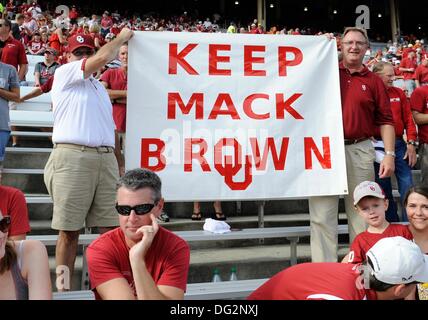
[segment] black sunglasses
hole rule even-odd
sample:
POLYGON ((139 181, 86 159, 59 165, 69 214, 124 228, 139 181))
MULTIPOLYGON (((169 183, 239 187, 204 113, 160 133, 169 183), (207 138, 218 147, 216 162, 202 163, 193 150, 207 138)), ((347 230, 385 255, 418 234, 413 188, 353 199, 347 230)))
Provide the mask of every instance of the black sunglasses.
POLYGON ((134 210, 137 215, 143 215, 149 213, 155 206, 155 204, 149 204, 149 203, 137 205, 132 207, 128 205, 120 205, 116 203, 115 207, 117 211, 120 215, 126 216, 130 215, 132 210, 134 210))
POLYGON ((84 55, 90 56, 93 55, 94 51, 95 50, 77 50, 73 52, 72 53, 72 54, 78 57, 80 57, 84 55))
POLYGON ((11 222, 11 220, 9 216, 8 216, 4 217, 4 218, 0 220, 0 230, 2 233, 6 233, 7 232, 11 222))

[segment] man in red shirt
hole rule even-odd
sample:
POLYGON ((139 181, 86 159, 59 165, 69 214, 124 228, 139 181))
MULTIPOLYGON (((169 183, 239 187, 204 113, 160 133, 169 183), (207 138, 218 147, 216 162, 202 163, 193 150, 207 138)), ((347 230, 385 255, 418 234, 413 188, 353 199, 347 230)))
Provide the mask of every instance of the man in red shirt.
POLYGON ((86 253, 91 286, 95 292, 98 299, 160 300, 171 299, 178 300, 183 298, 186 287, 190 256, 190 250, 188 245, 185 241, 168 230, 158 225, 156 218, 161 214, 164 203, 161 193, 161 179, 153 172, 146 169, 136 169, 128 171, 120 180, 118 184, 116 209, 119 214, 119 227, 102 235, 89 246, 86 253))
POLYGON ((428 85, 428 56, 426 55, 424 55, 421 64, 416 68, 415 75, 415 79, 416 87, 419 87, 424 85, 428 85))
MULTIPOLYGON (((385 87, 381 79, 370 71, 362 63, 364 56, 369 44, 365 29, 355 28, 346 28, 342 37, 342 49, 343 59, 339 66, 343 124, 348 188, 352 192, 361 181, 373 181, 375 177, 373 167, 373 163, 375 159, 375 151, 369 138, 375 135, 377 129, 379 126, 382 139, 385 145, 386 155, 380 165, 379 174, 381 178, 388 177, 394 172, 394 156, 395 135, 389 98, 385 87)), ((313 262, 336 262, 338 245, 337 222, 339 196, 309 197, 309 205, 311 224, 311 250, 313 262)), ((348 220, 350 241, 354 240, 355 236, 366 229, 364 221, 356 214, 353 202, 352 195, 345 195, 345 207, 348 220)))
MULTIPOLYGON (((403 91, 399 88, 393 86, 393 81, 395 77, 393 66, 386 62, 379 62, 374 66, 373 70, 382 80, 387 88, 388 94, 390 100, 394 123, 396 139, 395 148, 396 157, 395 158, 395 174, 401 199, 403 199, 409 188, 413 185, 412 168, 417 163, 416 149, 417 133, 416 126, 414 122, 408 99, 403 91), (406 141, 403 139, 404 131, 406 134, 406 141)), ((379 170, 379 164, 375 162, 376 181, 380 184, 386 195, 389 202, 389 206, 386 215, 388 222, 399 222, 400 218, 397 214, 397 207, 392 192, 391 178, 387 178, 379 179, 377 173, 379 170)), ((407 221, 407 216, 405 208, 401 200, 402 207, 401 221, 407 221)), ((379 139, 379 132, 374 136, 379 139)))
POLYGON ((119 50, 119 59, 121 63, 120 68, 111 68, 103 73, 100 79, 101 83, 106 87, 109 96, 113 103, 113 117, 116 125, 116 129, 119 135, 122 150, 124 149, 125 143, 126 121, 127 86, 128 53, 128 44, 123 44, 119 50))
POLYGON ((411 96, 410 101, 411 108, 413 115, 415 121, 418 126, 419 144, 419 155, 421 162, 421 182, 425 187, 428 183, 428 86, 422 86, 415 89, 411 96))
POLYGON ((410 96, 416 87, 415 82, 415 71, 417 67, 416 54, 413 50, 408 53, 407 57, 401 60, 399 71, 403 72, 405 87, 406 85, 408 97, 409 96, 410 96))
POLYGON ((15 188, 6 186, 0 185, 0 211, 3 216, 11 216, 11 224, 9 228, 9 239, 14 240, 22 240, 26 238, 26 234, 31 231, 28 213, 27 206, 24 194, 19 190, 15 188))
POLYGON ((11 25, 10 21, 6 19, 0 19, 0 47, 2 48, 1 53, 1 62, 14 66, 18 72, 19 81, 25 81, 25 76, 28 69, 28 63, 24 46, 20 41, 16 40, 10 35, 11 25))
POLYGON ((392 300, 406 298, 415 288, 417 283, 423 283, 428 281, 428 256, 423 254, 418 246, 414 243, 401 237, 392 237, 379 240, 367 253, 367 262, 363 265, 332 263, 307 263, 299 264, 284 270, 274 276, 250 295, 248 300, 392 300))

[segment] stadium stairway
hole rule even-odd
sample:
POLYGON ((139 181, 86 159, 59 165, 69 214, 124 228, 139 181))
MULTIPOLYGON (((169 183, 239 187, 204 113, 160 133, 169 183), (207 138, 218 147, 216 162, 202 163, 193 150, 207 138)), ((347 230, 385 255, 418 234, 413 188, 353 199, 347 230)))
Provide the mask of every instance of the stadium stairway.
MULTIPOLYGON (((290 265, 290 250, 289 241, 285 239, 266 239, 260 240, 201 241, 191 243, 191 262, 188 279, 188 283, 205 282, 210 282, 214 268, 218 268, 223 279, 227 281, 232 265, 237 267, 239 279, 267 278, 290 265)), ((52 204, 43 182, 43 169, 52 146, 47 138, 31 137, 20 140, 20 148, 7 148, 5 164, 4 184, 13 186, 23 190, 27 199, 32 230, 31 235, 56 234, 50 227, 50 221, 52 214, 52 204)), ((265 215, 264 222, 264 227, 277 227, 309 225, 309 212, 307 199, 296 200, 266 201, 264 211, 265 215)), ((252 201, 234 202, 222 202, 223 210, 231 227, 235 229, 252 228, 258 227, 258 202, 252 201)), ((161 224, 172 231, 201 230, 204 221, 190 221, 193 207, 192 203, 166 203, 165 209, 172 221, 161 224)), ((298 242, 298 262, 310 261, 309 237, 305 237, 298 242)), ((79 249, 72 286, 74 290, 80 289, 80 285, 82 269, 82 253, 79 249)), ((348 235, 340 235, 339 240, 340 245, 339 257, 343 257, 348 249, 348 235)), ((214 212, 211 202, 201 204, 201 211, 206 219, 214 212)), ((55 277, 55 270, 54 247, 48 248, 53 284, 55 277)), ((339 214, 339 223, 347 223, 345 214, 339 214)), ((414 170, 414 181, 419 181, 420 171, 414 170)), ((343 202, 341 199, 339 209, 344 212, 343 202)))

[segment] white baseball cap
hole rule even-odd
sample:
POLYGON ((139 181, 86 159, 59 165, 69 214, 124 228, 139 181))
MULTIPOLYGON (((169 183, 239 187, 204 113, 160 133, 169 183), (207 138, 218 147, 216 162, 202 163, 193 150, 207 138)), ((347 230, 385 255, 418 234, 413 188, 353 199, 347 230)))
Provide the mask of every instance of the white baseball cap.
POLYGON ((415 282, 420 282, 424 283, 428 282, 428 256, 423 254, 418 245, 413 242, 402 237, 389 237, 379 240, 367 253, 367 258, 369 258, 372 263, 374 277, 380 281, 389 284, 405 284, 415 282))
POLYGON ((357 205, 359 201, 363 198, 367 196, 371 196, 383 199, 385 198, 385 195, 381 187, 376 182, 370 181, 363 181, 355 188, 353 196, 354 200, 354 205, 357 205))

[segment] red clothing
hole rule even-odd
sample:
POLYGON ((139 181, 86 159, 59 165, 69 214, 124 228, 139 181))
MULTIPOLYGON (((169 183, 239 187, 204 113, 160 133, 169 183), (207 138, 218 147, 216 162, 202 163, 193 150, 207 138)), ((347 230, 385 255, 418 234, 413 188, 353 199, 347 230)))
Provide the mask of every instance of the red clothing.
POLYGON ((416 59, 415 59, 406 58, 401 61, 400 66, 402 68, 412 68, 414 69, 413 72, 405 71, 401 71, 403 72, 404 80, 410 80, 415 79, 415 71, 417 67, 417 63, 416 59))
POLYGON ((344 136, 345 139, 355 139, 368 138, 375 135, 377 126, 388 124, 394 125, 388 94, 385 86, 380 78, 365 67, 361 72, 356 72, 352 74, 344 66, 341 62, 339 68, 341 95, 344 136))
POLYGON ((418 80, 420 83, 421 84, 423 83, 428 84, 428 66, 420 65, 416 68, 415 75, 415 80, 418 80))
POLYGON ((43 48, 43 42, 40 41, 38 42, 31 40, 27 45, 27 46, 31 52, 35 53, 39 51, 43 48))
POLYGON ((113 24, 113 20, 109 17, 103 18, 105 17, 103 17, 100 22, 101 28, 105 29, 109 29, 113 24))
MULTIPOLYGON (((399 88, 395 87, 388 87, 387 89, 390 100, 391 107, 394 123, 396 137, 402 138, 405 130, 406 130, 407 140, 417 141, 417 134, 416 125, 414 121, 410 107, 410 103, 403 90, 399 88)), ((377 128, 375 137, 379 140, 380 138, 380 130, 381 129, 377 128)))
POLYGON ((71 10, 69 13, 69 18, 72 19, 77 19, 79 16, 78 12, 76 11, 71 10))
POLYGON ((360 277, 360 265, 337 263, 302 263, 288 268, 278 273, 251 294, 248 298, 250 300, 366 300, 376 300, 376 294, 373 290, 365 289, 362 283, 363 277, 360 277), (357 283, 362 285, 357 287, 357 283))
POLYGON ((28 61, 26 55, 25 49, 22 43, 19 41, 10 36, 5 42, 5 46, 2 50, 1 57, 1 62, 12 65, 13 66, 18 70, 18 65, 21 64, 28 64, 28 61))
POLYGON ((40 86, 40 88, 43 93, 46 93, 51 91, 54 78, 54 75, 50 76, 44 84, 40 86))
POLYGON ((31 231, 29 220, 27 205, 26 203, 24 194, 18 189, 12 187, 4 186, 0 185, 0 210, 3 216, 11 216, 11 224, 9 230, 8 236, 14 236, 27 233, 31 231))
MULTIPOLYGON (((126 243, 124 234, 121 228, 119 227, 102 235, 88 246, 86 254, 91 286, 96 295, 97 299, 101 299, 96 291, 96 287, 103 283, 116 278, 125 278, 136 296, 135 286, 129 259, 129 248, 126 243)), ((151 275, 156 285, 166 285, 186 290, 187 276, 189 267, 190 251, 188 244, 182 239, 170 231, 160 226, 158 232, 146 254, 145 261, 148 271, 151 275)))
MULTIPOLYGON (((428 86, 421 86, 423 87, 416 88, 413 92, 411 96, 410 101, 411 109, 420 113, 424 114, 428 114, 428 86)), ((420 143, 428 143, 428 125, 418 125, 418 131, 419 139, 420 143)))
POLYGON ((49 40, 49 45, 50 47, 55 49, 58 53, 59 54, 61 54, 61 47, 62 49, 61 43, 60 43, 58 34, 54 32, 50 37, 49 40))
POLYGON ((366 254, 370 248, 383 238, 399 236, 403 237, 409 240, 413 240, 413 236, 408 227, 403 225, 397 224, 391 224, 380 234, 376 233, 372 233, 365 231, 357 235, 351 245, 350 250, 348 263, 352 263, 355 264, 364 262, 366 259, 366 254))
MULTIPOLYGON (((127 75, 122 68, 118 68, 114 69, 109 69, 102 74, 100 80, 107 83, 107 88, 114 90, 127 90, 127 75)), ((116 126, 117 132, 126 132, 126 104, 117 103, 113 103, 113 116, 116 126)))

